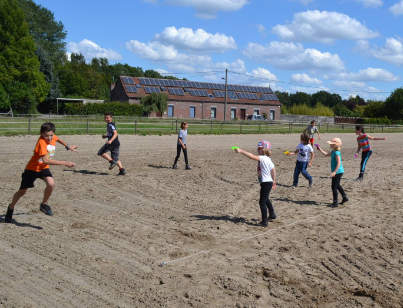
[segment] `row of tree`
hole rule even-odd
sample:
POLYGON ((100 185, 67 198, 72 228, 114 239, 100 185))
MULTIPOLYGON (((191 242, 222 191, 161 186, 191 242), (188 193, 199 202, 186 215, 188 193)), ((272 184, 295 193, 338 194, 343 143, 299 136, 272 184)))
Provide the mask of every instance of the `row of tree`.
MULTIPOLYGON (((11 108, 17 113, 55 112, 55 99, 59 97, 103 99, 108 101, 110 97, 111 84, 122 75, 156 78, 163 78, 159 73, 153 70, 144 70, 140 67, 133 67, 126 64, 119 64, 109 65, 107 58, 94 58, 88 64, 82 54, 71 54, 69 59, 66 55, 66 32, 62 23, 55 20, 53 13, 29 0, 0 0, 0 111, 7 111, 11 108)), ((328 114, 330 109, 335 115, 357 117, 387 117, 391 119, 403 119, 403 89, 396 89, 385 102, 379 101, 366 101, 358 96, 343 100, 340 95, 322 91, 312 94, 301 92, 290 94, 286 92, 275 92, 286 111, 291 112, 304 109, 291 107, 302 105, 319 110, 324 110, 328 114)), ((155 97, 143 99, 144 110, 160 112, 163 107, 160 100, 155 97)), ((172 76, 167 78, 176 79, 172 76)))

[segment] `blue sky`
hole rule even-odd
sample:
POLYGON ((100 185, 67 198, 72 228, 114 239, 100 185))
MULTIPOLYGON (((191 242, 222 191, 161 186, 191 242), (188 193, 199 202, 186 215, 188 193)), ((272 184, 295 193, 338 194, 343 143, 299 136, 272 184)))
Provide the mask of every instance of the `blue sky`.
POLYGON ((270 86, 275 90, 291 92, 301 91, 312 93, 322 90, 340 94, 344 98, 356 95, 369 99, 386 99, 394 89, 402 86, 403 48, 403 0, 177 0, 72 0, 66 1, 44 0, 33 0, 38 4, 52 11, 56 19, 63 23, 67 33, 67 52, 81 52, 89 62, 94 57, 107 57, 110 63, 124 63, 191 80, 221 82, 227 67, 229 71, 228 82, 236 84, 270 86))

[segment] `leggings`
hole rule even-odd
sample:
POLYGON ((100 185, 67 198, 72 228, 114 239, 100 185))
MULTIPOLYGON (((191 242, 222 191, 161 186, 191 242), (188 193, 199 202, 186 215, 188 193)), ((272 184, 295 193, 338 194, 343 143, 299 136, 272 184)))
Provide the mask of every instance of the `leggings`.
POLYGON ((332 182, 331 186, 333 195, 333 203, 337 203, 338 201, 338 192, 340 192, 343 198, 346 198, 346 195, 341 185, 340 184, 341 179, 343 175, 343 173, 338 173, 340 174, 336 174, 333 178, 332 176, 332 182))
POLYGON ((183 149, 181 145, 182 144, 177 144, 177 154, 175 158, 174 165, 176 165, 178 160, 180 156, 181 150, 183 150, 185 161, 186 165, 188 165, 188 159, 187 152, 187 148, 183 149))
POLYGON ((369 151, 362 152, 362 158, 360 166, 360 172, 359 177, 363 177, 368 160, 372 154, 372 152, 371 150, 369 151))
POLYGON ((269 212, 269 218, 275 219, 276 217, 271 201, 269 199, 270 192, 272 188, 273 184, 273 182, 263 182, 262 184, 261 182, 260 198, 259 203, 261 211, 262 221, 266 223, 268 219, 267 214, 267 209, 269 212))

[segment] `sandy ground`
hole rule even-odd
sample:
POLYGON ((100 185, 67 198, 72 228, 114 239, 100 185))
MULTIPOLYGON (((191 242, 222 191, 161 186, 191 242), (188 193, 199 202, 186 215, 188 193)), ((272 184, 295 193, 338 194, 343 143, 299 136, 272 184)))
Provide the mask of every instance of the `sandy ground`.
MULTIPOLYGON (((354 134, 339 135, 345 144, 342 150, 345 172, 342 183, 351 201, 336 209, 328 208, 331 199, 329 158, 318 155, 310 172, 314 178, 314 187, 309 191, 307 181, 301 176, 299 188, 290 188, 296 157, 287 157, 281 152, 294 149, 300 139, 298 135, 187 136, 192 171, 185 171, 182 156, 177 170, 170 169, 176 150, 176 136, 121 136, 121 158, 128 171, 128 176, 116 177, 117 170, 108 171, 106 162, 95 155, 103 140, 97 136, 61 136, 67 143, 80 145, 79 153, 66 152, 62 146, 56 152, 57 159, 67 159, 77 162, 75 170, 55 166, 51 168, 56 181, 56 188, 50 202, 56 215, 49 217, 38 211, 44 185, 40 179, 15 208, 15 224, 0 223, 0 307, 403 307, 403 220, 402 216, 403 134, 389 134, 386 141, 373 141, 374 153, 369 162, 366 178, 361 184, 353 181, 358 174, 360 160, 352 158, 356 143, 354 134), (255 162, 231 151, 229 146, 236 145, 254 152, 259 137, 270 140, 273 145, 273 158, 278 174, 278 188, 270 196, 279 217, 265 228, 256 225, 260 219, 255 162)), ((0 137, 1 223, 9 200, 19 186, 21 173, 32 152, 36 137, 0 137)), ((322 145, 334 135, 324 135, 320 141, 322 145)))

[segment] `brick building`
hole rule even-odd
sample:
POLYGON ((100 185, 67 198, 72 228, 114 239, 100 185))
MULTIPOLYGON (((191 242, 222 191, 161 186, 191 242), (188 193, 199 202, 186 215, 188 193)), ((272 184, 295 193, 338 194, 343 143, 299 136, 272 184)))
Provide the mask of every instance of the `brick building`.
MULTIPOLYGON (((166 93, 168 96, 168 109, 163 116, 168 117, 224 120, 225 98, 225 84, 177 80, 121 76, 114 86, 111 92, 111 101, 126 101, 130 103, 140 103, 141 98, 152 93, 166 93)), ((244 86, 228 84, 227 89, 226 120, 235 119, 239 119, 243 120, 252 115, 266 115, 268 119, 275 120, 280 120, 280 108, 281 104, 277 97, 269 87, 244 86)))

